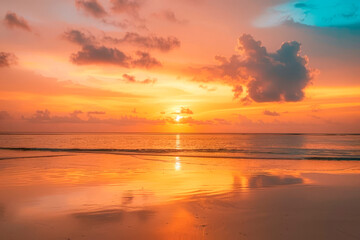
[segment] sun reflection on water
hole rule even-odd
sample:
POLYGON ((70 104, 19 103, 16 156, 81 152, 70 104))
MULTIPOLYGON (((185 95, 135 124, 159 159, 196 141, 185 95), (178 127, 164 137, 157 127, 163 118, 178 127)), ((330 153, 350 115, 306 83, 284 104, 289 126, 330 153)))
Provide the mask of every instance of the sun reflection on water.
POLYGON ((177 149, 181 149, 181 145, 180 134, 177 134, 176 137, 175 148, 177 149))
POLYGON ((180 157, 176 156, 178 157, 175 157, 175 169, 176 171, 180 171, 181 169, 181 164, 180 157))

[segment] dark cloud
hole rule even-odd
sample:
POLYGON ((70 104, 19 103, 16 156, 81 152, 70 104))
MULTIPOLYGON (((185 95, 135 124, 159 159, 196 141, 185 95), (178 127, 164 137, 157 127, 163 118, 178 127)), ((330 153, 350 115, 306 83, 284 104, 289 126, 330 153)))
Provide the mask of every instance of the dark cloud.
POLYGON ((3 67, 8 67, 12 65, 17 63, 17 58, 14 54, 5 52, 0 52, 0 68, 3 67))
POLYGON ((125 29, 131 28, 136 29, 148 31, 149 30, 146 25, 146 21, 143 19, 138 18, 129 20, 127 19, 115 20, 107 18, 102 18, 101 21, 102 22, 106 24, 125 29))
MULTIPOLYGON (((129 75, 127 74, 123 74, 123 78, 122 80, 128 83, 132 83, 149 84, 153 84, 158 80, 156 79, 149 79, 149 78, 142 80, 136 80, 135 76, 129 75)), ((136 111, 135 112, 136 114, 136 111)))
POLYGON ((131 65, 134 67, 147 68, 151 68, 159 66, 163 66, 162 65, 156 58, 152 57, 149 53, 140 51, 137 51, 136 54, 139 57, 136 59, 132 60, 131 65))
MULTIPOLYGON (((114 44, 119 44, 126 43, 150 49, 157 49, 164 52, 169 51, 175 48, 180 47, 180 41, 175 37, 170 36, 168 37, 159 37, 154 35, 148 36, 143 36, 137 33, 133 32, 127 32, 122 38, 118 38, 109 36, 104 36, 102 40, 114 44)), ((86 45, 96 45, 98 41, 95 36, 88 32, 86 33, 79 30, 73 29, 67 31, 63 34, 63 38, 71 42, 81 45, 81 46, 86 45)))
POLYGON ((83 113, 82 111, 78 110, 76 110, 72 112, 67 116, 51 116, 50 111, 46 109, 47 110, 38 110, 30 117, 29 118, 23 117, 23 120, 26 120, 30 122, 41 123, 81 123, 83 120, 78 116, 83 113))
POLYGON ((111 0, 112 8, 113 11, 117 13, 125 13, 134 16, 138 17, 138 13, 140 8, 142 4, 142 1, 140 0, 111 0))
POLYGON ((279 116, 281 115, 277 112, 276 111, 264 110, 263 113, 264 115, 273 116, 279 116))
POLYGON ((84 33, 78 30, 68 30, 70 31, 66 31, 63 35, 64 38, 69 41, 80 45, 82 46, 85 45, 91 45, 95 43, 96 41, 95 37, 89 33, 87 34, 84 33))
POLYGON ((28 23, 23 17, 19 16, 15 13, 11 12, 8 12, 5 16, 4 21, 5 25, 11 28, 19 28, 27 31, 31 31, 31 29, 28 23))
POLYGON ((129 60, 130 58, 121 51, 115 48, 109 48, 104 46, 84 45, 81 50, 76 53, 72 54, 70 58, 72 62, 78 65, 97 64, 111 64, 118 65, 124 67, 129 67, 129 60))
POLYGON ((237 99, 240 97, 243 92, 244 91, 242 86, 241 85, 237 85, 233 87, 232 92, 234 92, 234 98, 237 99))
POLYGON ((294 6, 296 8, 309 8, 309 5, 304 3, 295 3, 294 6))
POLYGON ((101 21, 106 24, 113 25, 111 26, 119 27, 125 29, 129 27, 130 26, 141 28, 143 27, 141 26, 137 26, 136 24, 136 26, 131 22, 125 19, 121 21, 111 20, 103 18, 102 17, 101 21))
POLYGON ((81 50, 71 55, 70 58, 71 62, 78 65, 99 64, 109 64, 116 65, 127 68, 150 68, 162 65, 157 59, 153 57, 147 52, 138 51, 135 53, 136 57, 129 56, 125 53, 117 48, 107 47, 103 45, 99 46, 94 36, 90 34, 86 34, 78 30, 71 30, 64 33, 63 37, 68 40, 74 43, 78 44, 82 46, 81 50))
POLYGON ((85 12, 86 14, 98 19, 103 23, 124 29, 128 28, 129 27, 134 27, 144 29, 145 28, 144 24, 134 23, 134 21, 130 21, 126 19, 122 19, 122 20, 117 19, 115 20, 111 18, 111 16, 97 0, 88 0, 90 1, 82 0, 77 0, 76 3, 77 8, 85 12))
POLYGON ((13 119, 12 118, 8 112, 6 111, 0 111, 0 121, 7 120, 13 119))
POLYGON ((103 115, 107 113, 103 111, 90 111, 88 112, 87 113, 88 116, 95 115, 103 115))
POLYGON ((163 10, 163 11, 156 13, 153 14, 153 16, 162 20, 165 20, 174 23, 183 24, 188 22, 186 20, 182 20, 178 19, 178 18, 173 11, 169 10, 163 10))
POLYGON ((89 1, 83 0, 76 0, 76 6, 77 8, 82 10, 86 13, 96 18, 101 18, 107 15, 107 13, 101 4, 95 0, 87 0, 89 1))
POLYGON ((217 55, 216 59, 221 64, 214 66, 205 67, 201 69, 202 77, 195 77, 195 80, 207 82, 210 81, 220 81, 233 87, 234 96, 238 98, 244 92, 244 85, 247 90, 245 100, 250 98, 254 101, 259 102, 290 101, 290 102, 301 101, 304 97, 304 89, 310 82, 314 73, 308 66, 308 58, 300 55, 300 43, 295 41, 283 43, 280 48, 276 52, 272 53, 267 52, 266 48, 262 46, 260 41, 255 41, 251 35, 244 34, 238 40, 238 48, 239 54, 232 55, 229 59, 217 55))
POLYGON ((156 58, 152 57, 149 53, 138 51, 136 52, 137 58, 135 58, 128 56, 123 52, 115 48, 109 48, 104 46, 84 45, 81 50, 76 53, 72 54, 70 58, 72 62, 78 65, 99 64, 109 64, 116 65, 127 68, 152 68, 157 66, 161 66, 161 64, 156 58))
POLYGON ((152 49, 156 49, 166 52, 164 51, 169 51, 175 48, 180 47, 180 43, 179 39, 176 38, 171 36, 166 38, 162 37, 154 36, 142 36, 137 33, 131 32, 127 32, 123 38, 115 38, 108 36, 104 36, 104 40, 117 44, 122 43, 128 43, 147 48, 152 49))

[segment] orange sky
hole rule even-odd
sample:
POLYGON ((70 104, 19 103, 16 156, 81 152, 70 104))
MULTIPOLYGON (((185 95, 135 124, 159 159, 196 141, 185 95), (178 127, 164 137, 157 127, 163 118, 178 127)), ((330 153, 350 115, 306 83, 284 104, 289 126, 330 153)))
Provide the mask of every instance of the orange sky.
POLYGON ((281 23, 275 26, 261 27, 253 23, 272 7, 287 2, 282 0, 260 1, 227 0, 223 1, 207 0, 66 0, 62 1, 48 0, 2 0, 0 12, 0 132, 100 131, 173 132, 340 132, 359 133, 360 111, 360 32, 358 27, 336 27, 312 26, 292 21, 281 23))

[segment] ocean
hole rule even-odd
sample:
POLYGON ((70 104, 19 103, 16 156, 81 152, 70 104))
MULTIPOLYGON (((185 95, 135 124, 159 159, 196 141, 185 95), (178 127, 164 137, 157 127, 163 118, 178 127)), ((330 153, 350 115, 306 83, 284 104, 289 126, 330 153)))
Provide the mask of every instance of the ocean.
POLYGON ((137 154, 146 155, 180 156, 184 157, 189 156, 196 157, 256 159, 319 160, 360 160, 360 134, 166 134, 144 133, 55 133, 47 134, 41 133, 35 134, 4 134, 0 135, 0 151, 2 159, 11 157, 15 157, 22 152, 65 152, 70 153, 74 152, 133 155, 137 154))
POLYGON ((133 133, 44 133, 38 134, 0 134, 0 240, 31 240, 70 240, 83 239, 90 240, 147 239, 151 240, 166 239, 250 239, 254 240, 269 239, 318 239, 323 240, 358 239, 360 235, 360 135, 352 134, 167 134, 133 133))

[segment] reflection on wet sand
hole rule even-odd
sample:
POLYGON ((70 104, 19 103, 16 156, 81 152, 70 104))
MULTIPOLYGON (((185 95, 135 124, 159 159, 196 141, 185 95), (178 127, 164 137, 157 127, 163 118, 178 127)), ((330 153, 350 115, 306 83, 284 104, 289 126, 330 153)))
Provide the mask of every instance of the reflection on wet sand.
MULTIPOLYGON (((72 156, 62 156, 32 160, 22 159, 15 161, 1 160, 0 192, 0 239, 95 239, 243 239, 306 239, 308 233, 318 234, 318 239, 345 239, 340 232, 320 235, 332 214, 337 214, 337 219, 359 223, 355 218, 360 209, 355 200, 360 200, 360 193, 353 190, 360 186, 359 178, 360 166, 359 162, 338 162, 290 161, 280 160, 276 161, 225 159, 135 156, 125 156, 90 154, 76 154, 72 156), (295 224, 303 224, 308 232, 301 234, 295 224), (335 177, 338 185, 326 185, 335 177), (15 230, 20 226, 25 230, 20 232, 15 230), (309 216, 314 218, 314 222, 308 221, 309 216), (289 232, 284 233, 285 227, 290 228, 289 232), (266 235, 271 226, 271 235, 266 235), (328 205, 322 205, 323 201, 327 201, 328 205), (341 194, 333 193, 340 190, 341 194), (6 207, 7 215, 3 214, 6 207)), ((346 224, 339 230, 356 234, 355 225, 346 224)))
POLYGON ((264 174, 260 175, 250 176, 247 180, 248 184, 247 185, 248 188, 255 188, 268 187, 272 186, 281 185, 298 184, 303 183, 303 179, 299 177, 295 177, 290 175, 281 176, 267 175, 262 175, 264 174))
POLYGON ((142 221, 146 221, 154 215, 155 213, 154 211, 146 210, 142 210, 130 211, 130 212, 118 209, 109 209, 105 210, 101 210, 90 212, 83 212, 73 213, 70 215, 84 223, 91 223, 96 224, 109 222, 120 221, 124 219, 124 218, 131 217, 135 216, 138 220, 142 221))

